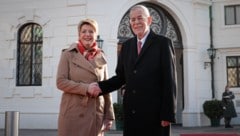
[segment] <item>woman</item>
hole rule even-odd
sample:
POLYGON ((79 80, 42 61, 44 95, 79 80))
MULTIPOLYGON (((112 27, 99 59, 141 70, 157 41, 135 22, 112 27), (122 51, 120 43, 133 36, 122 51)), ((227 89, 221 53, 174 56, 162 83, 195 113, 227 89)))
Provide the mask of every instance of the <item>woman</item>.
POLYGON ((232 128, 234 127, 230 125, 231 119, 231 118, 236 117, 237 117, 236 111, 234 105, 233 101, 232 101, 235 97, 233 93, 233 91, 232 93, 229 89, 229 87, 228 84, 225 88, 225 92, 223 92, 222 97, 223 107, 224 111, 223 113, 225 125, 225 128, 232 128))
POLYGON ((98 32, 98 25, 96 21, 91 19, 85 19, 80 22, 78 26, 78 30, 79 38, 78 42, 73 44, 67 49, 63 50, 61 56, 60 61, 58 66, 57 79, 57 88, 63 91, 60 107, 60 110, 58 122, 58 136, 103 136, 105 130, 109 130, 112 125, 112 121, 114 118, 111 95, 108 94, 94 98, 87 94, 88 91, 89 83, 99 81, 105 80, 107 77, 107 67, 105 59, 102 50, 98 48, 96 41, 97 36, 98 32))

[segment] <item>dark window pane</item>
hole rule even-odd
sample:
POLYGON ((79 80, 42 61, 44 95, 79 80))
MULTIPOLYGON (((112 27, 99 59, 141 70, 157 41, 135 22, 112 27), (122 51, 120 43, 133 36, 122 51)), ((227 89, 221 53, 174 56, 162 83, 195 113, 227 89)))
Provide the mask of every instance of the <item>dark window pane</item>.
POLYGON ((237 78, 238 84, 238 88, 240 85, 240 68, 238 68, 238 73, 235 75, 238 75, 238 80, 237 78))
POLYGON ((225 8, 225 12, 226 16, 225 14, 226 18, 226 25, 231 25, 235 24, 235 18, 234 7, 232 6, 227 7, 225 8))
POLYGON ((42 44, 38 44, 34 45, 33 55, 35 57, 33 59, 36 61, 33 63, 42 63, 42 44))
POLYGON ((237 58, 236 56, 237 62, 237 66, 240 67, 240 56, 238 56, 237 58))
POLYGON ((236 6, 236 24, 240 24, 240 5, 238 6, 236 6))
POLYGON ((30 70, 30 63, 26 63, 19 65, 19 73, 20 73, 22 74, 19 74, 19 78, 18 81, 19 79, 19 84, 24 85, 29 85, 31 83, 30 80, 30 74, 31 74, 29 70, 30 70))
POLYGON ((20 39, 22 43, 30 42, 31 40, 32 35, 31 30, 31 26, 27 26, 22 30, 21 35, 21 39, 20 39))
POLYGON ((34 37, 33 35, 33 41, 35 42, 42 41, 42 30, 41 26, 35 25, 34 25, 33 29, 33 33, 34 37))
POLYGON ((237 69, 235 68, 228 68, 228 72, 227 70, 228 74, 228 85, 235 87, 238 85, 237 82, 237 69))
POLYGON ((34 44, 33 57, 34 57, 33 60, 34 60, 33 63, 33 67, 34 65, 32 73, 34 73, 32 79, 35 79, 31 82, 38 84, 41 84, 41 79, 42 75, 41 71, 42 73, 42 48, 41 44, 36 44, 35 46, 34 44))
POLYGON ((236 66, 237 62, 236 58, 231 57, 230 59, 230 56, 227 60, 227 65, 228 67, 232 67, 236 66))
POLYGON ((33 78, 32 76, 33 82, 32 80, 33 84, 41 84, 42 82, 41 81, 42 77, 41 79, 42 75, 42 68, 40 62, 39 64, 35 64, 33 68, 33 78))

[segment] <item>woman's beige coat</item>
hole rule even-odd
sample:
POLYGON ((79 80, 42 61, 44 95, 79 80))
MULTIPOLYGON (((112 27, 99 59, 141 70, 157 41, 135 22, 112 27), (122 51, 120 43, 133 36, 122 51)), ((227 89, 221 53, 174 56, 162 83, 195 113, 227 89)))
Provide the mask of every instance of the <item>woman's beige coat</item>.
POLYGON ((101 81, 107 78, 107 67, 105 59, 102 52, 95 57, 93 61, 87 61, 84 56, 80 54, 76 43, 74 43, 67 49, 63 50, 58 67, 57 78, 57 88, 63 91, 60 107, 60 110, 58 122, 58 136, 101 136, 101 130, 104 119, 108 119, 113 120, 114 118, 111 95, 109 94, 95 98, 91 98, 87 96, 88 84, 92 82, 101 81))

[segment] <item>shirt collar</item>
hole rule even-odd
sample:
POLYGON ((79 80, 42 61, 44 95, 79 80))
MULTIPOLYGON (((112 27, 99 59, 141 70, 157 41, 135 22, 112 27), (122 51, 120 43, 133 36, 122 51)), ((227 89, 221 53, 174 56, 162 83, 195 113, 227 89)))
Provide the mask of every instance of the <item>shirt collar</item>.
POLYGON ((148 35, 149 35, 150 31, 148 30, 146 34, 142 39, 138 39, 138 41, 141 41, 142 45, 143 46, 145 42, 148 35))

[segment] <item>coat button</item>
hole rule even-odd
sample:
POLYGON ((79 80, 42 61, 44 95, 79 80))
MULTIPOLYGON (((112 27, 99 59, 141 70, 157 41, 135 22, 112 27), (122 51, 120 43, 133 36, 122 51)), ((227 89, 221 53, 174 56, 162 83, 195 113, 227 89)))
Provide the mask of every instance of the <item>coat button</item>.
POLYGON ((133 73, 136 74, 137 72, 137 70, 134 70, 133 73))
POLYGON ((136 94, 136 90, 133 90, 132 93, 135 94, 136 94))
POLYGON ((132 110, 132 114, 135 114, 137 112, 134 110, 132 110))

